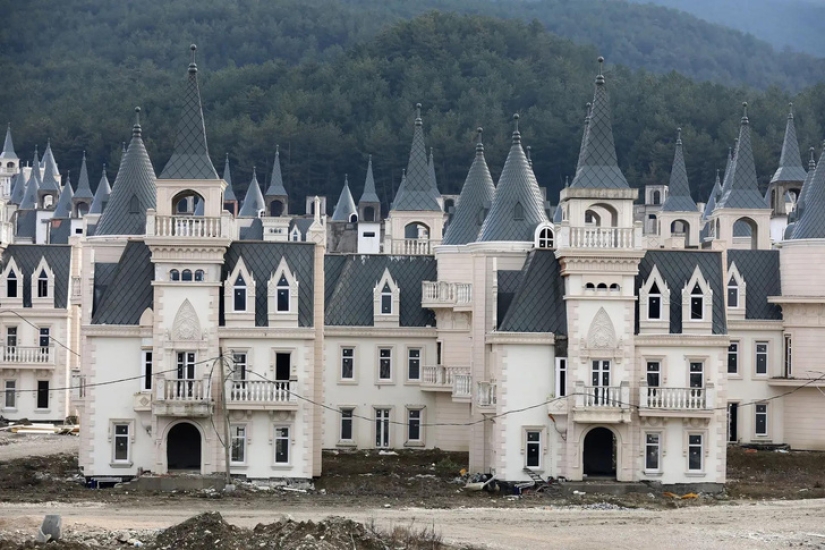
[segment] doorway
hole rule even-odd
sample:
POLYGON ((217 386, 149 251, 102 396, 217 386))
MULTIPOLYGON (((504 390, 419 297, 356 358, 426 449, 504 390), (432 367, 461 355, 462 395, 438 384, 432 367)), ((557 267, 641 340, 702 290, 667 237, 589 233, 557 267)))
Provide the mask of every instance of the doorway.
POLYGON ((167 471, 180 470, 192 470, 201 471, 201 458, 202 454, 201 447, 201 436, 199 431, 193 424, 186 422, 182 422, 172 427, 167 436, 167 471))
POLYGON ((583 473, 589 477, 606 477, 615 478, 617 461, 616 452, 616 439, 615 435, 611 430, 601 427, 593 429, 585 435, 583 453, 583 473))
POLYGON ((733 443, 738 442, 737 426, 738 422, 738 403, 728 403, 727 409, 728 431, 728 442, 733 443))

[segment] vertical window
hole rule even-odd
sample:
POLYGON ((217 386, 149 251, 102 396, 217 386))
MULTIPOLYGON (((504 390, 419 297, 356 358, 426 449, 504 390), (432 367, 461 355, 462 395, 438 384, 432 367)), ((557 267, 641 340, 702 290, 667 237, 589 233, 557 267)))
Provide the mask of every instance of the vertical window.
POLYGON ((703 471, 703 436, 700 434, 688 434, 688 471, 703 471))
POLYGON ((290 312, 290 287, 285 275, 282 274, 276 288, 276 306, 277 312, 290 312))
POLYGON ((341 415, 340 426, 340 441, 353 441, 353 414, 354 410, 351 408, 343 408, 339 410, 341 415))
POLYGON ((647 386, 655 388, 660 386, 661 381, 660 376, 661 375, 660 364, 658 361, 648 361, 647 364, 647 386))
POLYGON ((17 327, 7 327, 6 332, 6 346, 9 348, 16 348, 18 344, 17 336, 18 332, 17 327))
POLYGON ((421 415, 422 411, 419 409, 410 409, 408 412, 408 429, 407 440, 410 442, 419 442, 422 440, 421 433, 421 415))
POLYGON ((727 415, 728 437, 728 442, 734 443, 738 442, 738 403, 732 402, 727 404, 727 415))
POLYGON ((275 464, 289 464, 290 443, 289 428, 290 427, 280 426, 275 428, 275 464))
POLYGON ((609 387, 610 385, 610 361, 604 360, 593 360, 592 365, 591 380, 593 388, 592 389, 594 400, 594 405, 601 406, 608 405, 611 403, 609 387))
POLYGON ((231 442, 230 463, 235 464, 244 464, 246 460, 247 430, 246 425, 242 424, 231 425, 230 430, 231 442))
POLYGON ((704 379, 703 366, 704 366, 702 362, 691 362, 690 365, 689 382, 690 388, 704 388, 704 379))
POLYGON ((245 385, 247 378, 247 370, 248 368, 247 353, 233 353, 233 361, 232 380, 237 384, 245 385))
POLYGON ((790 335, 785 335, 784 340, 784 376, 787 378, 791 377, 792 373, 792 339, 790 335))
POLYGON ((541 431, 537 430, 528 430, 526 433, 526 447, 525 451, 526 459, 526 466, 529 468, 539 468, 541 465, 541 431))
POLYGON ((738 284, 735 277, 731 277, 727 288, 728 308, 737 308, 739 300, 739 289, 738 284))
POLYGON ((656 282, 654 282, 648 294, 648 320, 657 320, 661 319, 661 292, 656 282))
POLYGON ((354 379, 354 348, 350 347, 346 347, 341 349, 341 379, 346 380, 350 380, 354 379))
POLYGON ((16 380, 5 380, 4 385, 4 408, 9 408, 11 409, 16 408, 16 380))
POLYGON ((16 273, 13 271, 9 271, 7 278, 7 291, 6 293, 8 298, 18 298, 18 279, 16 273))
POLYGON ((129 441, 130 437, 129 432, 129 423, 119 423, 114 425, 114 462, 129 462, 129 441))
POLYGON ((390 409, 382 408, 384 409, 375 409, 375 417, 376 427, 375 431, 376 439, 376 448, 388 448, 390 445, 390 409))
POLYGON ((49 389, 49 380, 38 380, 37 383, 37 409, 48 409, 49 407, 50 394, 49 389))
POLYGON ((381 314, 392 314, 392 292, 387 282, 382 289, 381 294, 381 314))
POLYGON ((420 368, 421 350, 417 348, 412 348, 408 350, 408 380, 420 380, 420 368))
POLYGON ((442 361, 443 353, 443 345, 442 341, 437 341, 436 344, 436 365, 440 366, 444 363, 442 361))
POLYGON ((690 320, 703 320, 704 298, 701 288, 697 282, 691 292, 690 305, 690 320))
POLYGON ((144 350, 142 353, 142 369, 141 390, 152 390, 153 363, 153 352, 150 350, 144 350))
POLYGON ((179 281, 180 279, 180 274, 179 270, 173 268, 170 272, 170 280, 173 281, 179 281))
POLYGON ((379 353, 379 380, 391 380, 392 376, 392 352, 391 348, 380 348, 379 353))
POLYGON ((195 279, 193 279, 197 282, 203 282, 205 279, 205 271, 200 269, 195 271, 195 279))
POLYGON ((659 433, 646 433, 645 438, 645 470, 658 471, 660 467, 660 458, 661 454, 660 437, 661 437, 659 433))
POLYGON ((38 277, 37 286, 37 296, 40 298, 48 297, 48 276, 44 270, 41 271, 38 277))
POLYGON ((193 274, 191 270, 187 269, 182 271, 181 280, 184 281, 192 281, 193 279, 193 274))
POLYGON ((234 284, 233 301, 234 311, 239 312, 246 311, 247 293, 247 286, 242 275, 239 274, 234 284))
POLYGON ((552 248, 554 243, 553 234, 552 230, 549 228, 544 228, 540 230, 538 241, 538 248, 544 249, 548 249, 552 248))
POLYGON ((757 404, 755 407, 755 436, 768 436, 767 423, 767 414, 768 404, 757 404))
POLYGON ((187 397, 193 397, 194 389, 195 367, 195 352, 177 352, 177 372, 176 397, 180 398, 187 397))
POLYGON ((39 346, 42 348, 48 348, 50 345, 50 328, 39 328, 39 346))
POLYGON ((567 358, 556 358, 556 374, 555 378, 556 384, 556 391, 555 393, 556 397, 563 397, 567 395, 566 387, 567 377, 567 358))
POLYGON ((766 375, 768 371, 768 342, 760 341, 756 342, 755 355, 755 373, 758 375, 766 375))
POLYGON ((739 342, 731 342, 728 349, 727 362, 727 372, 730 374, 738 374, 738 350, 739 342))

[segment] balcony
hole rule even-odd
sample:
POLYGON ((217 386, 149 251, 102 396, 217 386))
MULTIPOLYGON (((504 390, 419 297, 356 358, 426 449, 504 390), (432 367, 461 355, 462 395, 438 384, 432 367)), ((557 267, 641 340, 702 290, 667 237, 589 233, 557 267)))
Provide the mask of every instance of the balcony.
POLYGON ((497 404, 497 385, 496 381, 481 381, 477 383, 476 402, 477 407, 482 410, 479 412, 494 412, 497 404))
POLYGON ((450 392, 455 400, 460 401, 465 400, 469 402, 471 395, 471 382, 470 367, 423 366, 420 387, 422 391, 446 392, 450 392))
POLYGON ((213 402, 211 394, 211 384, 208 376, 201 379, 169 379, 158 377, 155 381, 156 392, 153 407, 154 414, 161 416, 175 416, 198 417, 211 416, 213 407, 213 402))
POLYGON ((472 284, 466 283, 452 283, 440 281, 422 281, 422 307, 433 309, 437 308, 470 307, 472 303, 472 284))
POLYGON ((467 371, 466 373, 456 373, 453 375, 452 386, 452 398, 454 402, 463 402, 467 403, 471 402, 472 394, 472 375, 467 371))
POLYGON ((30 347, 18 346, 3 346, 0 360, 3 365, 13 365, 15 369, 28 367, 37 368, 50 368, 54 366, 55 362, 55 352, 54 347, 50 346, 43 347, 35 346, 30 347))
POLYGON ((390 254, 403 255, 429 255, 433 254, 433 248, 441 243, 440 241, 427 239, 409 239, 391 239, 390 254))
POLYGON ((578 382, 575 389, 572 419, 577 422, 606 423, 621 423, 630 422, 631 416, 629 383, 624 382, 619 386, 585 386, 582 382, 578 382))
POLYGON ((146 237, 198 238, 230 238, 231 223, 228 215, 223 217, 206 217, 189 215, 171 216, 158 216, 151 210, 147 212, 146 225, 146 237))
POLYGON ((226 386, 227 398, 227 408, 231 410, 249 410, 258 409, 289 410, 297 408, 297 401, 296 393, 297 381, 279 381, 255 380, 253 381, 229 381, 226 386))
POLYGON ((644 386, 639 388, 639 416, 662 416, 685 417, 709 416, 713 413, 715 392, 712 384, 708 384, 706 388, 673 388, 651 387, 644 386))
POLYGON ((641 231, 641 226, 630 228, 587 226, 589 227, 568 227, 563 225, 559 228, 558 241, 558 248, 573 248, 589 250, 622 249, 633 249, 640 248, 642 244, 641 231))

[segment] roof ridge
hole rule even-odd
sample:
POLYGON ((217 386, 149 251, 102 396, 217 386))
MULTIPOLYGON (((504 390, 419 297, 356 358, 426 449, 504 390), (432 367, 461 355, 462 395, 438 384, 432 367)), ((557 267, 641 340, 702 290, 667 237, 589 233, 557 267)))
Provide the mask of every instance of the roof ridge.
POLYGON ((460 193, 455 210, 447 227, 442 243, 446 245, 459 245, 473 242, 477 239, 495 194, 495 186, 484 155, 484 148, 482 138, 483 130, 480 126, 477 130, 477 140, 474 159, 470 167, 460 193))

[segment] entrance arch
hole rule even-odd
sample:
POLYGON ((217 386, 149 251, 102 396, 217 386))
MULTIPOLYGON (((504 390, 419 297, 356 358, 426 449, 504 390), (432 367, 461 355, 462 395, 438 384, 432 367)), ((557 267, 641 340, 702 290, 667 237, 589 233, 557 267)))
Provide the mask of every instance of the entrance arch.
POLYGON ((608 428, 600 427, 596 427, 589 431, 584 438, 583 451, 583 473, 589 477, 606 477, 615 478, 617 469, 617 441, 615 433, 608 428))
POLYGON ((167 435, 167 471, 180 470, 194 470, 201 471, 202 455, 202 440, 200 432, 196 426, 188 422, 182 422, 173 426, 169 431, 167 435))

